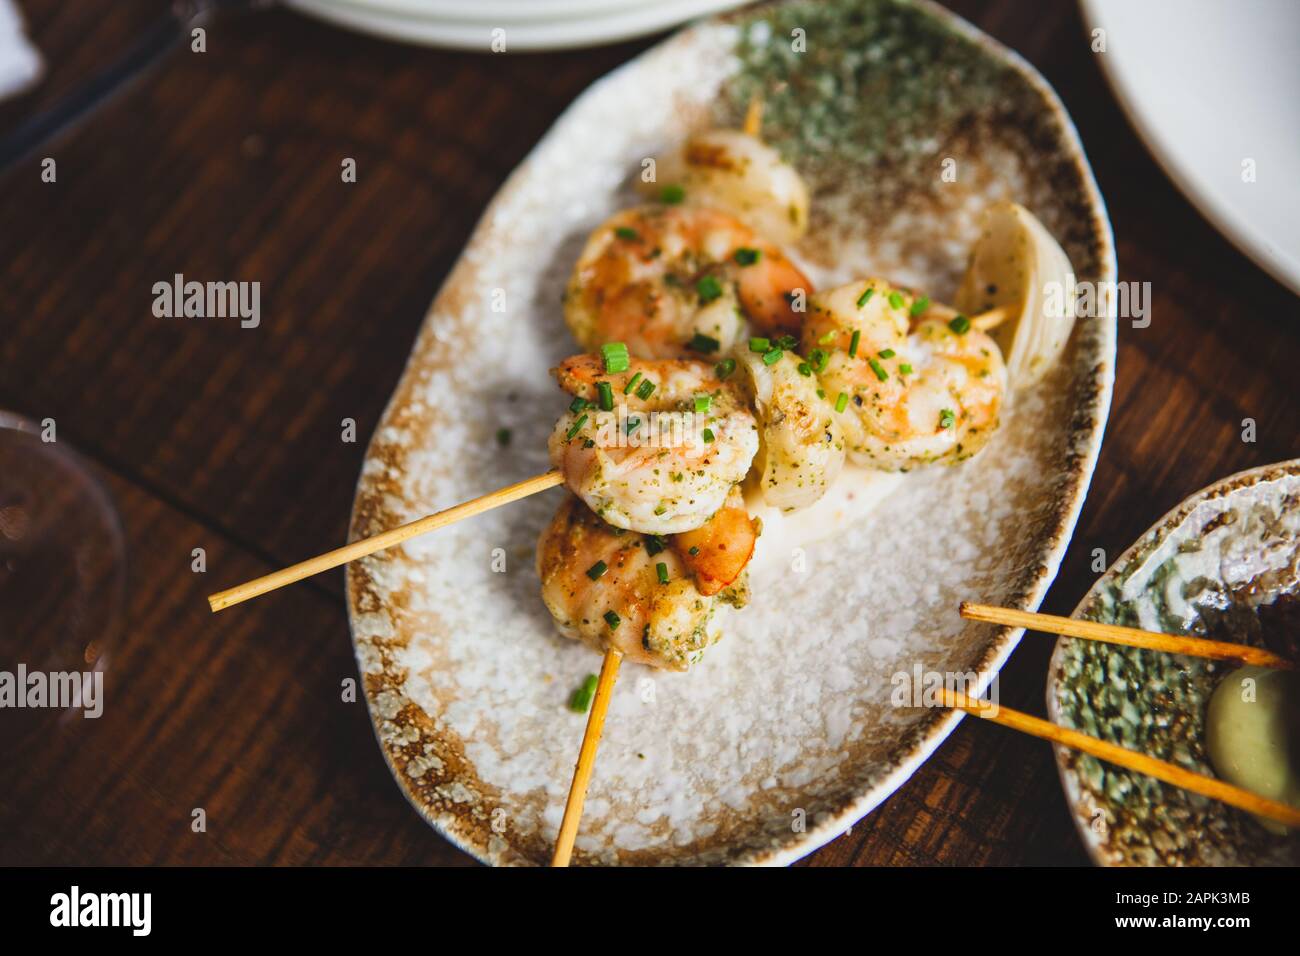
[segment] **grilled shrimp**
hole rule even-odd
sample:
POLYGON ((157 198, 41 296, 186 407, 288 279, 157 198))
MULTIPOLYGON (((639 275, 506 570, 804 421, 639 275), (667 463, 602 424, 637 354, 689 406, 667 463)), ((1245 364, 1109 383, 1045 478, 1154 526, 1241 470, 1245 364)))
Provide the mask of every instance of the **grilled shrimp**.
POLYGON ((755 477, 765 503, 789 513, 817 502, 839 475, 846 456, 845 432, 830 404, 818 394, 818 382, 806 360, 774 343, 769 350, 760 341, 754 348, 747 344, 735 349, 740 380, 760 422, 760 446, 755 461, 755 477))
POLYGON ((722 506, 733 486, 746 476, 759 446, 757 423, 734 384, 720 380, 711 364, 688 360, 626 361, 626 369, 610 374, 600 356, 581 355, 565 360, 553 371, 562 389, 576 397, 548 440, 550 455, 569 487, 601 518, 616 527, 653 534, 669 534, 696 529, 722 506))
POLYGON ((792 303, 797 292, 810 293, 810 282, 778 249, 725 212, 694 206, 655 205, 631 208, 615 214, 591 235, 578 260, 565 292, 565 320, 583 349, 594 350, 608 342, 625 342, 633 354, 646 358, 676 358, 729 349, 743 332, 746 318, 759 330, 796 332, 800 323, 792 303))
POLYGON ((694 134, 677 150, 656 161, 656 183, 641 183, 644 190, 662 194, 663 189, 680 189, 685 203, 707 205, 729 213, 772 241, 784 245, 797 241, 807 230, 809 210, 809 192, 801 177, 776 151, 753 136, 738 130, 716 129, 694 134))
POLYGON ((961 315, 947 321, 924 317, 925 303, 877 278, 852 283, 815 296, 810 302, 803 334, 803 347, 829 401, 833 403, 848 437, 849 455, 857 463, 884 470, 904 470, 932 463, 955 463, 979 452, 996 428, 1008 378, 998 345, 961 315), (912 311, 922 318, 910 329, 912 311))
POLYGON ((737 490, 725 508, 699 531, 712 539, 711 557, 700 546, 610 527, 574 496, 568 496, 539 541, 537 560, 543 599, 562 633, 603 651, 613 646, 631 660, 670 670, 684 670, 721 635, 709 626, 719 605, 744 606, 748 597, 744 566, 753 550, 755 532, 737 490), (726 583, 712 576, 725 566, 726 583), (728 560, 716 560, 719 553, 728 555, 728 560))

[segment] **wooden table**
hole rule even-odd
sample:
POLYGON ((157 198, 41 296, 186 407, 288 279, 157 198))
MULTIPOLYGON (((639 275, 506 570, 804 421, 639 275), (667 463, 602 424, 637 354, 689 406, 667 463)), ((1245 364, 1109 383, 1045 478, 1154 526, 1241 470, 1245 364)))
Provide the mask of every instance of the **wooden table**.
MULTIPOLYGON (((115 653, 114 693, 127 698, 96 720, 22 746, 0 737, 0 863, 441 864, 471 862, 418 819, 388 775, 362 704, 341 701, 341 682, 356 675, 338 571, 215 618, 204 595, 341 543, 366 440, 396 382, 427 306, 494 190, 575 95, 648 42, 549 55, 475 55, 402 47, 342 32, 285 11, 270 11, 213 24, 203 55, 184 50, 47 153, 58 159, 58 184, 42 184, 33 158, 3 180, 4 228, 0 234, 0 407, 58 421, 59 435, 87 455, 116 500, 130 541, 129 629, 115 653), (174 275, 262 280, 264 324, 253 334, 230 322, 179 322, 153 318, 151 285, 174 275), (357 159, 358 183, 340 184, 341 158, 357 159), (191 573, 191 549, 206 548, 208 573, 191 573), (341 419, 356 419, 359 441, 340 442, 341 419), (206 810, 207 833, 191 832, 191 811, 206 810)), ((1112 557, 1189 492, 1236 470, 1300 455, 1295 402, 1300 346, 1296 299, 1242 256, 1189 206, 1143 149, 1105 85, 1074 4, 967 0, 957 10, 1028 58, 1060 92, 1086 144, 1114 223, 1122 279, 1152 283, 1152 321, 1144 330, 1121 324, 1118 378, 1109 428, 1087 504, 1045 610, 1067 614, 1092 582, 1092 549, 1112 557), (1256 419, 1257 441, 1242 442, 1242 419, 1256 419)), ((807 858, 805 864, 1084 864, 1048 745, 969 719, 899 791, 849 833, 807 858)), ((0 108, 0 129, 75 85, 134 37, 165 3, 22 1, 52 74, 38 92, 0 108)), ((1049 638, 1028 635, 1003 673, 1002 702, 1041 714, 1049 638)))

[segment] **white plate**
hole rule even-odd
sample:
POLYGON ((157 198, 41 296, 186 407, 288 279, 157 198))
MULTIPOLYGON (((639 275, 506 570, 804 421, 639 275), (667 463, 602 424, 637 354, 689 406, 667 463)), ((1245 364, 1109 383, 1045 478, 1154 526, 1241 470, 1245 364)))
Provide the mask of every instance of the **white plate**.
POLYGON ((1105 29, 1106 52, 1096 54, 1125 112, 1170 177, 1207 218, 1247 255, 1281 282, 1300 294, 1300 2, 1281 0, 1082 0, 1082 11, 1090 30, 1105 29), (1243 181, 1243 164, 1253 162, 1255 181, 1243 181))
POLYGON ((739 0, 667 0, 647 5, 637 3, 602 13, 558 19, 531 21, 500 18, 452 19, 427 18, 401 9, 380 9, 375 4, 361 4, 353 0, 287 0, 290 5, 304 12, 347 28, 404 42, 485 52, 490 50, 497 29, 505 30, 507 52, 564 49, 611 43, 657 32, 686 21, 736 7, 739 0))
POLYGON ((412 20, 494 22, 500 25, 531 21, 562 20, 603 15, 656 4, 660 0, 471 0, 338 0, 333 0, 337 5, 353 7, 360 11, 402 14, 412 20))

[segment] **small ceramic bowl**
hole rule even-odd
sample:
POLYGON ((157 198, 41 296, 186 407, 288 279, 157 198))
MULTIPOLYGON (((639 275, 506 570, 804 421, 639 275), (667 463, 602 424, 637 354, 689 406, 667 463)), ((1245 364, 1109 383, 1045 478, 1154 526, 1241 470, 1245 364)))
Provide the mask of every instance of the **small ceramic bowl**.
MULTIPOLYGON (((1246 471, 1223 480, 1189 497, 1141 537, 1092 588, 1072 616, 1147 629, 1250 644, 1260 644, 1261 614, 1270 615, 1300 592, 1300 459, 1246 471)), ((1059 746, 1055 752, 1068 803, 1090 856, 1102 865, 1300 865, 1300 834, 1277 836, 1244 812, 1059 746)), ((1048 713, 1055 722, 1212 776, 1204 745, 1205 711, 1216 684, 1234 665, 1061 637, 1052 658, 1047 693, 1048 713)))

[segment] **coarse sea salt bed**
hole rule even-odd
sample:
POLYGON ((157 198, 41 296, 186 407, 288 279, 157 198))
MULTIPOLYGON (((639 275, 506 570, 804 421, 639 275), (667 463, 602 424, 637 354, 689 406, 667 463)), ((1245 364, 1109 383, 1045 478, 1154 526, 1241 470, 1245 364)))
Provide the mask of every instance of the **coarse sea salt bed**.
MULTIPOLYGON (((663 848, 679 848, 681 862, 724 862, 743 844, 752 858, 834 834, 824 829, 887 795, 903 763, 937 740, 933 713, 890 705, 894 676, 916 667, 947 672, 999 664, 1012 647, 957 616, 960 600, 1034 601, 1051 577, 1081 498, 1080 475, 1091 468, 1108 395, 1114 325, 1083 323, 1065 360, 1040 385, 1009 400, 1000 430, 981 454, 955 468, 937 468, 863 484, 856 516, 817 541, 799 533, 799 521, 768 522, 753 573, 751 606, 720 619, 724 638, 682 675, 623 664, 576 846, 586 862, 661 861, 663 848)), ((716 117, 720 89, 736 76, 735 27, 709 25, 678 36, 607 79, 567 112, 493 202, 420 333, 407 372, 373 441, 360 484, 354 533, 373 533, 547 470, 546 438, 565 403, 546 370, 577 349, 562 322, 560 294, 585 238, 609 214, 636 201, 629 184, 645 159, 716 117), (504 448, 494 437, 503 427, 513 436, 504 448)), ((395 774, 418 809, 473 852, 498 862, 538 862, 557 832, 586 718, 567 709, 569 695, 601 662, 593 650, 558 635, 541 599, 533 558, 537 539, 566 492, 557 488, 458 523, 357 564, 349 579, 354 636, 379 737, 395 774)), ((950 297, 957 285, 984 206, 1005 197, 1036 208, 1051 231, 1064 221, 1058 186, 1034 172, 1014 143, 993 140, 963 167, 963 180, 918 204, 903 203, 869 230, 842 229, 833 243, 794 252, 819 288, 865 275, 882 275, 950 297)), ((818 185, 814 213, 830 226, 858 221, 852 174, 818 185)), ((1082 278, 1104 276, 1114 260, 1076 242, 1072 253, 1082 278)))

